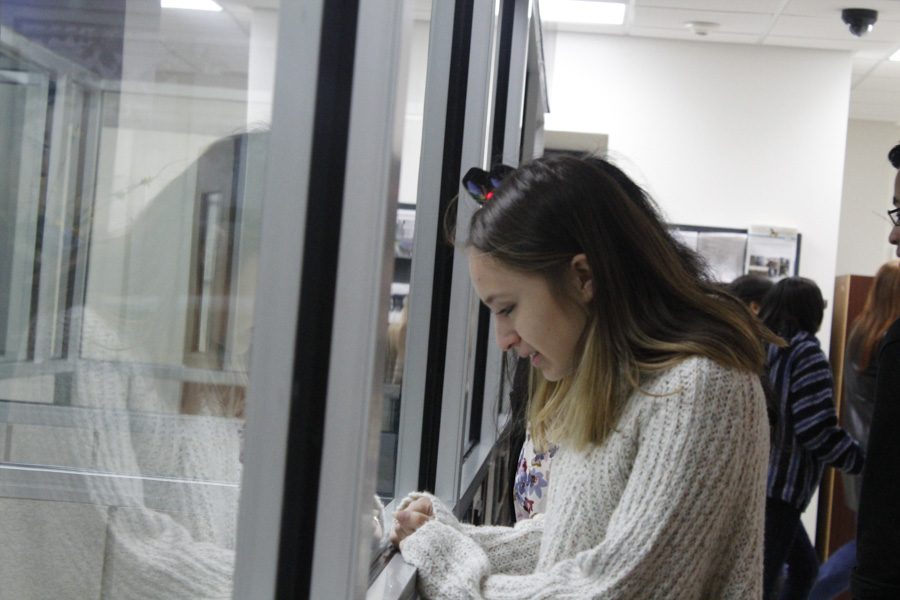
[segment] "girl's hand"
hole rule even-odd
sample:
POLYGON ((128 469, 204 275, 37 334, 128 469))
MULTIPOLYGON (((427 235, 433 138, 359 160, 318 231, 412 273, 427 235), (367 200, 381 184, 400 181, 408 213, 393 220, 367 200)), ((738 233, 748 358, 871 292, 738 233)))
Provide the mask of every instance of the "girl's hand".
POLYGON ((430 500, 424 496, 413 501, 403 509, 396 512, 394 516, 394 526, 390 536, 391 543, 399 547, 400 542, 415 531, 420 527, 433 518, 433 507, 430 500))

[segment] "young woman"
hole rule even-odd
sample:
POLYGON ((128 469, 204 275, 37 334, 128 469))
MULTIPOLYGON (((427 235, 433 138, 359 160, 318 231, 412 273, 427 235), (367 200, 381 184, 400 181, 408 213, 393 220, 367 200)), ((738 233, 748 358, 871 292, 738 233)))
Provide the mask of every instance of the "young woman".
POLYGON ((768 377, 777 401, 777 415, 769 464, 766 505, 764 598, 807 598, 818 571, 818 559, 800 519, 819 483, 826 465, 851 473, 859 473, 863 466, 863 452, 852 436, 838 426, 833 399, 833 381, 829 363, 815 336, 822 321, 825 304, 820 289, 813 281, 798 276, 780 280, 764 298, 759 316, 769 328, 789 342, 787 347, 769 346, 767 361, 768 377), (777 596, 778 580, 785 563, 788 567, 781 591, 777 596))
POLYGON ((420 592, 427 598, 525 598, 758 599, 761 594, 765 474, 769 440, 765 403, 758 379, 765 361, 761 339, 775 340, 740 302, 707 280, 698 257, 673 239, 646 193, 605 159, 562 156, 538 159, 509 174, 472 219, 467 251, 472 282, 479 296, 494 313, 498 346, 532 361, 534 386, 528 410, 531 437, 539 450, 550 441, 557 444, 545 513, 511 527, 475 527, 459 523, 439 500, 428 494, 411 494, 398 511, 392 537, 407 561, 418 567, 420 592))
MULTIPOLYGON (((846 409, 846 428, 865 448, 874 409, 874 391, 876 379, 878 350, 890 325, 900 317, 900 260, 883 264, 876 274, 862 311, 852 327, 848 340, 844 369, 844 397, 846 409)), ((857 475, 844 475, 844 486, 847 503, 854 511, 858 507, 861 477, 857 475)))

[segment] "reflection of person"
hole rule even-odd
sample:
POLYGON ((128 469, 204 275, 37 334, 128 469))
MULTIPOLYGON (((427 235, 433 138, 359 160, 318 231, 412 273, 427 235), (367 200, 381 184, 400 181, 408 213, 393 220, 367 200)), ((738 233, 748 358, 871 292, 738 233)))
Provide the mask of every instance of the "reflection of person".
POLYGON ((704 275, 698 256, 674 240, 647 195, 618 169, 602 159, 559 156, 537 159, 508 176, 472 219, 468 249, 470 273, 477 293, 495 315, 498 346, 531 360, 533 385, 528 412, 531 436, 540 450, 548 439, 558 443, 545 514, 507 527, 477 527, 459 523, 441 502, 429 494, 412 494, 401 505, 392 536, 407 561, 417 566, 420 591, 428 598, 606 597, 611 598, 752 598, 761 595, 765 464, 769 444, 764 397, 757 378, 765 362, 760 337, 775 340, 747 310, 704 275))
MULTIPOLYGON (((878 351, 888 327, 900 317, 900 262, 894 261, 885 264, 879 269, 869 290, 864 307, 853 325, 847 344, 843 369, 844 427, 866 450, 874 406, 874 392, 876 381, 878 351)), ((851 572, 855 563, 856 541, 852 540, 832 554, 820 570, 818 579, 810 595, 811 600, 828 600, 849 588, 851 572)), ((843 479, 846 505, 855 513, 858 509, 860 488, 862 484, 861 476, 844 474, 843 479)))
POLYGON ((405 348, 408 319, 408 296, 405 295, 397 321, 389 323, 387 332, 388 344, 385 363, 385 375, 384 379, 386 383, 398 384, 402 383, 405 358, 405 348))
MULTIPOLYGON (((870 458, 864 471, 858 516, 857 541, 857 567, 853 575, 851 587, 854 597, 860 600, 900 598, 900 529, 897 525, 900 520, 900 435, 896 432, 900 418, 900 318, 888 329, 877 358, 877 375, 875 387, 875 403, 868 445, 870 458)), ((900 170, 895 179, 892 218, 894 226, 888 240, 898 248, 896 256, 900 257, 900 170)), ((895 168, 900 169, 900 145, 889 152, 889 160, 895 168)))
POLYGON ((778 282, 764 298, 759 316, 769 328, 789 342, 787 347, 769 346, 767 362, 768 378, 777 402, 777 413, 769 464, 766 501, 764 598, 775 598, 783 564, 788 566, 780 598, 806 598, 814 582, 818 568, 818 559, 801 521, 801 515, 819 484, 825 466, 829 465, 853 473, 859 472, 863 464, 863 452, 853 438, 838 426, 833 401, 833 381, 828 361, 814 334, 821 324, 825 304, 820 289, 813 281, 799 277, 789 277, 778 282))
POLYGON ((754 314, 758 314, 761 307, 762 300, 766 293, 771 289, 774 284, 770 279, 757 274, 747 274, 736 278, 729 284, 728 289, 730 292, 741 300, 751 309, 754 314))
MULTIPOLYGON (((42 504, 41 512, 2 514, 4 531, 21 527, 30 542, 49 539, 71 559, 62 569, 76 568, 86 588, 56 589, 54 594, 40 597, 84 597, 85 589, 102 589, 104 598, 231 598, 237 506, 236 483, 240 481, 237 423, 221 419, 134 412, 127 409, 129 394, 140 394, 147 405, 157 402, 167 389, 156 380, 135 376, 134 359, 117 361, 78 360, 75 380, 70 390, 72 423, 63 436, 45 442, 66 464, 83 466, 76 500, 63 496, 51 502, 21 501, 19 506, 42 504), (102 582, 85 581, 95 572, 94 539, 85 537, 86 526, 96 521, 104 523, 102 582), (66 518, 77 507, 80 519, 66 518)), ((118 350, 137 346, 113 324, 89 308, 82 309, 83 334, 99 346, 118 350)), ((14 579, 33 571, 34 550, 6 555, 5 572, 14 579)))

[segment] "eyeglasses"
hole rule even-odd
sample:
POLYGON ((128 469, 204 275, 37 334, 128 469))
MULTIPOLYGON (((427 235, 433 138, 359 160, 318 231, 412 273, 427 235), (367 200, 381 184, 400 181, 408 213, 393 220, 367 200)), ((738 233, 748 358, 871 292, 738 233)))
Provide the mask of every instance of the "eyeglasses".
POLYGON ((462 183, 466 190, 472 198, 482 205, 493 197, 495 191, 506 177, 516 170, 512 167, 501 164, 497 164, 489 172, 476 167, 470 168, 462 179, 462 183))
POLYGON ((888 210, 887 213, 892 222, 894 226, 900 226, 900 208, 893 208, 895 209, 888 210))

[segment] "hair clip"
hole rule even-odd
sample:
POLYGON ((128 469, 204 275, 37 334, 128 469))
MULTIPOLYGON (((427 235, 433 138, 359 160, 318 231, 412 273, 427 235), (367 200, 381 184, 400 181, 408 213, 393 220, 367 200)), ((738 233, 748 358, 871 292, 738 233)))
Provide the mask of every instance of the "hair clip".
POLYGON ((470 168, 462 179, 462 183, 466 190, 471 196, 475 200, 482 205, 493 197, 495 191, 506 177, 515 171, 515 168, 502 164, 497 164, 489 172, 477 167, 470 168))

